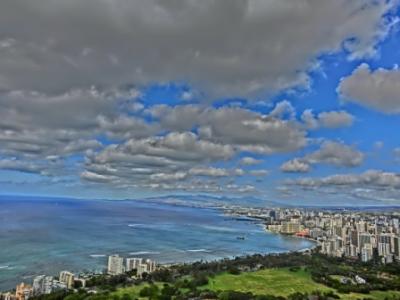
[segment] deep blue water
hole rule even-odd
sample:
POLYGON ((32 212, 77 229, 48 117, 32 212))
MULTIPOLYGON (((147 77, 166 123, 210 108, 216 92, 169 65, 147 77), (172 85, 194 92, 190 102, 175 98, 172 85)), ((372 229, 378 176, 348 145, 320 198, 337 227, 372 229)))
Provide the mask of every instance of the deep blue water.
POLYGON ((303 249, 312 246, 311 242, 295 238, 285 237, 265 232, 262 227, 251 221, 239 221, 223 215, 217 210, 132 201, 112 201, 53 199, 14 199, 0 198, 0 290, 13 288, 17 282, 24 281, 29 283, 34 275, 45 274, 54 275, 64 269, 76 272, 87 270, 102 270, 106 265, 106 255, 117 253, 124 256, 153 258, 162 263, 202 260, 207 260, 244 254, 278 252, 303 249), (246 240, 238 240, 237 236, 246 236, 246 240))

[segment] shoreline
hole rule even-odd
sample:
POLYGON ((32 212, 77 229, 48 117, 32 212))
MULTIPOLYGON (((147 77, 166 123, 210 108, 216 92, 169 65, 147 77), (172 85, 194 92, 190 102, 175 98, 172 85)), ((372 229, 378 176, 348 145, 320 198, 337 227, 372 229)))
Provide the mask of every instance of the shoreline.
MULTIPOLYGON (((171 256, 169 260, 168 255, 162 259, 163 255, 153 255, 149 257, 144 253, 139 255, 139 251, 136 251, 139 257, 150 258, 159 262, 160 265, 189 264, 201 261, 216 261, 226 259, 232 259, 239 257, 258 254, 263 255, 294 252, 301 252, 313 247, 313 245, 309 245, 300 249, 296 243, 291 247, 291 245, 279 247, 274 244, 263 246, 248 247, 244 246, 241 252, 240 243, 252 245, 252 241, 248 242, 248 237, 243 241, 234 241, 236 235, 247 234, 247 232, 228 234, 232 239, 232 243, 238 243, 237 251, 228 251, 230 248, 216 248, 211 250, 203 255, 194 255, 186 254, 185 257, 181 256, 171 256), (161 256, 160 261, 157 259, 161 256)), ((57 276, 59 271, 57 268, 49 271, 32 269, 27 268, 24 272, 10 271, 8 267, 7 269, 0 269, 0 281, 4 281, 1 290, 8 290, 14 288, 14 284, 42 274, 57 276), (8 271, 12 272, 7 275, 8 271)), ((94 250, 87 258, 89 267, 81 268, 74 266, 74 264, 65 265, 64 269, 69 270, 77 274, 87 274, 100 273, 106 266, 106 256, 113 254, 108 251, 102 251, 98 249, 98 251, 94 250), (89 259, 97 260, 90 263, 89 259)), ((223 215, 232 219, 232 222, 237 223, 244 221, 249 224, 249 229, 258 227, 257 234, 262 238, 268 239, 268 236, 263 228, 257 226, 263 226, 262 220, 246 216, 243 220, 235 220, 235 216, 226 214, 226 209, 222 207, 196 207, 195 210, 205 210, 214 211, 214 214, 218 214, 221 219, 223 215)), ((125 257, 130 257, 126 251, 116 249, 115 253, 121 254, 125 257)), ((4 266, 12 266, 14 270, 14 264, 4 262, 4 266)), ((169 204, 163 204, 167 206, 176 206, 169 204)), ((288 238, 295 240, 293 237, 288 238)), ((205 246, 206 239, 203 243, 205 246)), ((169 251, 166 248, 166 253, 169 251)), ((227 236, 225 233, 223 236, 227 236)))
MULTIPOLYGON (((244 218, 249 220, 250 221, 254 221, 256 225, 257 224, 262 226, 264 231, 273 235, 287 237, 295 239, 306 240, 315 244, 314 246, 310 248, 305 248, 312 250, 316 248, 319 244, 320 243, 316 240, 310 237, 302 237, 294 235, 288 234, 284 234, 277 232, 276 232, 269 230, 262 220, 261 218, 249 216, 239 215, 241 214, 236 214, 224 213, 226 210, 223 208, 215 208, 216 210, 220 210, 225 214, 223 215, 227 216, 239 219, 238 220, 238 222, 240 218, 244 218)), ((293 251, 289 250, 285 252, 291 252, 293 251)), ((302 251, 303 249, 299 250, 295 250, 298 251, 302 251)))
MULTIPOLYGON (((273 232, 275 231, 268 230, 267 226, 264 226, 264 230, 269 233, 281 236, 285 236, 289 237, 296 238, 304 240, 307 240, 314 243, 318 246, 319 244, 320 243, 316 240, 310 237, 303 237, 290 234, 284 234, 277 232, 273 232)), ((312 248, 313 250, 316 246, 312 248)))
MULTIPOLYGON (((221 212, 223 216, 232 217, 239 222, 240 222, 239 218, 246 219, 249 221, 253 221, 255 225, 260 225, 263 227, 263 231, 272 235, 289 238, 296 240, 305 240, 312 243, 312 246, 296 250, 284 250, 280 251, 260 252, 256 252, 248 254, 242 253, 238 255, 227 256, 223 257, 222 256, 212 260, 200 260, 206 262, 217 261, 225 259, 235 259, 235 257, 243 257, 249 255, 269 255, 285 253, 294 253, 298 252, 301 253, 314 250, 319 245, 318 241, 314 240, 315 239, 309 238, 301 237, 293 235, 286 235, 268 230, 267 228, 260 218, 248 216, 238 215, 226 213, 226 209, 222 207, 196 207, 202 209, 209 209, 221 212)), ((171 263, 159 263, 159 265, 166 266, 180 265, 193 263, 200 262, 196 258, 195 260, 185 261, 179 261, 171 263)))

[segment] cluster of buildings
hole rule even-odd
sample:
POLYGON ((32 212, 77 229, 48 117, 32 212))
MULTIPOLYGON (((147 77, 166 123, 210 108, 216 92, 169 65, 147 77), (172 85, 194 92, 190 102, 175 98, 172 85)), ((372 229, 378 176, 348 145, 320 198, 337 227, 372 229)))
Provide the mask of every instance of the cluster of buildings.
POLYGON ((26 300, 32 297, 51 293, 59 290, 72 289, 75 285, 78 280, 81 286, 85 287, 85 279, 79 278, 75 278, 74 274, 70 272, 66 271, 62 271, 59 275, 58 279, 53 277, 54 276, 41 275, 34 277, 32 285, 24 283, 18 284, 16 287, 15 293, 8 292, 0 295, 0 300, 26 300))
MULTIPOLYGON (((99 274, 86 274, 82 276, 78 276, 68 271, 61 271, 57 279, 53 276, 41 275, 34 277, 32 285, 24 283, 18 284, 16 287, 15 292, 0 293, 0 300, 27 300, 35 296, 46 295, 61 290, 73 289, 77 287, 86 288, 86 279, 99 274)), ((112 275, 117 275, 136 270, 136 276, 141 278, 144 273, 151 273, 157 269, 157 265, 155 261, 149 259, 139 258, 124 258, 117 255, 112 255, 108 257, 107 274, 112 275)))
POLYGON ((325 229, 322 237, 317 238, 321 246, 321 252, 331 256, 358 258, 365 262, 367 262, 375 258, 379 258, 384 263, 391 263, 395 260, 400 260, 400 246, 399 223, 399 219, 380 216, 369 216, 368 215, 353 217, 343 217, 337 216, 332 219, 325 229))
MULTIPOLYGON (((378 259, 385 263, 390 263, 394 261, 400 261, 400 212, 383 213, 379 214, 353 211, 324 211, 300 209, 282 209, 230 207, 225 209, 226 213, 242 217, 258 218, 264 222, 267 230, 280 234, 291 235, 308 238, 317 242, 322 253, 330 256, 354 258, 367 262, 373 259, 378 259)), ((72 272, 62 271, 57 279, 51 276, 42 275, 34 277, 32 285, 22 283, 16 286, 15 293, 0 294, 0 300, 26 300, 34 296, 49 294, 57 290, 72 289, 77 286, 85 287, 87 277, 76 277, 72 272)), ((112 255, 108 257, 107 274, 112 275, 118 275, 128 272, 135 271, 136 277, 140 278, 145 273, 151 273, 157 269, 157 264, 153 260, 135 257, 131 258, 125 258, 118 255, 112 255)), ((357 282, 364 279, 356 278, 357 282)))
POLYGON ((118 275, 135 270, 136 270, 136 276, 141 278, 144 273, 151 273, 157 269, 157 265, 155 261, 149 259, 139 258, 128 258, 124 259, 118 255, 112 255, 108 257, 108 264, 107 273, 111 275, 118 275))
POLYGON ((282 234, 299 236, 317 241, 321 248, 321 252, 330 256, 355 258, 367 262, 373 259, 378 259, 385 263, 390 263, 396 260, 400 262, 400 229, 399 224, 400 214, 396 212, 371 213, 354 211, 323 211, 300 209, 265 209, 251 208, 249 209, 242 208, 233 210, 229 213, 261 219, 265 222, 266 228, 270 231, 282 234))

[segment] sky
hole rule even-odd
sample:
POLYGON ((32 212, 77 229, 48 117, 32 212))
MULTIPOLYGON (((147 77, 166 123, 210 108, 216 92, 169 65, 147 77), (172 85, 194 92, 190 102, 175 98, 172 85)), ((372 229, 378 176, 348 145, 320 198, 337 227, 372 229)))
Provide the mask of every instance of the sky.
POLYGON ((290 204, 351 205, 400 205, 400 5, 398 0, 129 0, 39 0, 2 0, 0 6, 0 194, 37 195, 116 199, 152 197, 160 195, 208 195, 222 197, 258 198, 290 204))

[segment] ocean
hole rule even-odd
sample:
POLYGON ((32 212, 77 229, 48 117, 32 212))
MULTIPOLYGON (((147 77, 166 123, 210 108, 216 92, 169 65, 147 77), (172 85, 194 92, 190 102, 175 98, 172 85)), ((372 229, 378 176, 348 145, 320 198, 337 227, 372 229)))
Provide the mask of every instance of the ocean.
POLYGON ((126 257, 142 257, 154 259, 161 263, 185 262, 201 260, 210 260, 247 254, 280 252, 304 249, 313 246, 311 241, 291 237, 287 237, 266 232, 261 225, 251 220, 240 220, 224 215, 222 211, 217 209, 201 208, 135 201, 120 201, 28 198, 2 197, 0 201, 0 291, 14 288, 16 284, 22 281, 30 283, 34 276, 42 274, 57 275, 62 269, 75 272, 88 271, 101 271, 106 267, 107 255, 116 254, 126 257), (237 238, 244 235, 244 241, 237 238))

